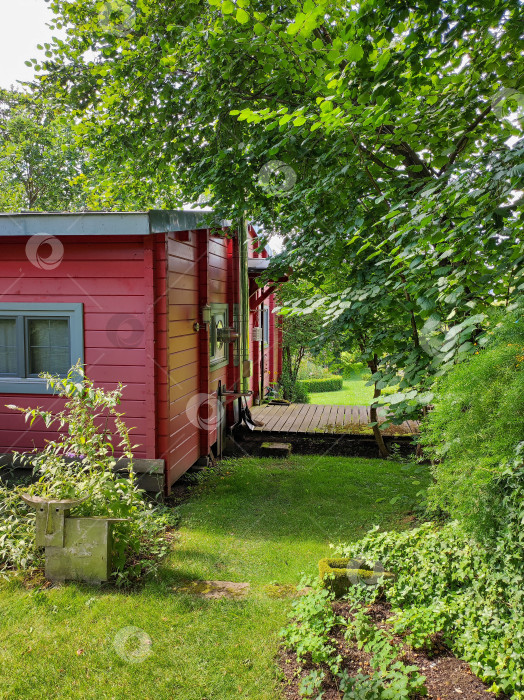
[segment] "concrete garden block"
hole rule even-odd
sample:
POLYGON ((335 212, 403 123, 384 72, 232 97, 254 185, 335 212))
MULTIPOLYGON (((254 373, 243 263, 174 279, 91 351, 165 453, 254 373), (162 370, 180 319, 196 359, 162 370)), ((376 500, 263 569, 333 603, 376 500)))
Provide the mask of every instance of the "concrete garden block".
POLYGON ((109 580, 111 570, 112 520, 105 518, 67 518, 65 522, 64 543, 63 547, 45 547, 45 574, 47 579, 54 581, 73 580, 96 584, 109 580))
POLYGON ((123 519, 99 517, 69 517, 70 509, 87 499, 65 500, 47 499, 35 496, 23 495, 21 499, 36 510, 36 525, 35 542, 37 546, 45 548, 45 576, 52 581, 72 580, 98 584, 109 579, 111 573, 112 523, 123 522, 123 519))
POLYGON ((261 444, 261 452, 262 456, 275 457, 289 457, 291 453, 292 449, 292 445, 289 443, 281 443, 265 442, 261 444))

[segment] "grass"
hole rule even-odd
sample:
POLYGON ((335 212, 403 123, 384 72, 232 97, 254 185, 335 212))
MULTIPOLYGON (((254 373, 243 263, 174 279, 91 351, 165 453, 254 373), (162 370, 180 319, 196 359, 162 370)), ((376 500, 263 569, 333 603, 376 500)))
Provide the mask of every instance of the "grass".
POLYGON ((276 700, 279 696, 279 674, 273 659, 278 648, 278 631, 286 621, 291 604, 290 598, 273 598, 271 584, 297 584, 302 572, 316 576, 318 559, 330 555, 329 542, 356 540, 375 523, 385 528, 406 528, 406 515, 420 487, 397 463, 374 460, 309 456, 281 460, 244 459, 225 463, 223 469, 195 487, 191 499, 181 507, 181 523, 170 559, 163 565, 158 579, 131 593, 74 584, 47 589, 26 587, 17 580, 0 585, 0 698, 97 698, 126 699, 130 697, 188 700, 225 700, 232 697, 259 700, 276 700), (244 600, 208 600, 175 590, 181 583, 202 578, 249 582, 252 590, 244 600), (113 644, 116 633, 127 625, 143 629, 152 641, 149 656, 141 663, 130 663, 117 656, 113 644), (390 498, 400 497, 393 506, 390 498))
POLYGON ((365 406, 370 405, 373 397, 373 387, 366 385, 367 379, 360 375, 347 379, 343 380, 343 389, 335 392, 310 393, 310 403, 321 405, 360 405, 365 406))

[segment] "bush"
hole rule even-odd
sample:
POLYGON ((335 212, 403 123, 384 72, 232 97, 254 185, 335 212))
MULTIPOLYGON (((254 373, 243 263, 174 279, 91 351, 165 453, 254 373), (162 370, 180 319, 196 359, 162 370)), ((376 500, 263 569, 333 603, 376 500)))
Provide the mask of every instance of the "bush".
MULTIPOLYGON (((476 675, 490 685, 493 692, 503 692, 515 700, 524 700, 524 610, 521 581, 523 573, 521 534, 521 519, 524 513, 524 468, 510 468, 512 484, 506 483, 506 497, 511 499, 514 516, 497 539, 494 547, 483 547, 470 538, 456 520, 442 527, 429 522, 416 529, 400 533, 392 532, 380 533, 377 528, 361 541, 339 548, 340 554, 346 557, 363 557, 367 560, 378 561, 397 576, 383 590, 375 589, 373 596, 384 595, 393 608, 393 631, 403 636, 412 647, 430 649, 440 634, 452 651, 469 664, 476 675)), ((369 600, 362 601, 361 597, 370 593, 369 589, 363 592, 355 586, 349 592, 350 602, 364 609, 369 600)))
POLYGON ((158 562, 170 549, 164 534, 167 527, 175 524, 173 512, 166 508, 154 507, 145 500, 145 494, 137 487, 132 467, 133 447, 122 414, 117 411, 123 387, 108 392, 96 387, 84 374, 83 367, 78 363, 64 379, 43 375, 57 395, 66 399, 63 410, 55 414, 38 408, 30 409, 10 407, 23 413, 31 427, 35 421, 43 421, 46 428, 61 429, 56 439, 47 441, 44 449, 24 454, 15 454, 15 461, 29 464, 33 469, 33 483, 26 487, 0 488, 0 570, 16 569, 25 570, 42 564, 42 554, 34 545, 34 515, 19 500, 22 492, 49 498, 66 499, 88 499, 74 510, 76 515, 125 518, 126 522, 115 524, 113 542, 113 564, 118 584, 125 584, 157 569, 158 562), (128 477, 114 472, 116 450, 131 460, 128 477))
POLYGON ((455 367, 437 385, 433 402, 434 408, 422 428, 421 442, 427 454, 434 460, 433 473, 436 480, 429 493, 430 505, 448 512, 479 538, 494 536, 502 526, 507 515, 503 507, 504 493, 501 489, 500 478, 520 441, 524 439, 524 318, 510 316, 495 330, 487 347, 462 364, 455 367))
POLYGON ((299 380, 310 379, 319 379, 331 375, 329 369, 316 363, 311 359, 307 357, 301 362, 297 377, 299 380))
POLYGON ((360 376, 365 373, 371 376, 371 374, 367 366, 362 362, 356 360, 355 354, 347 352, 342 352, 338 360, 331 365, 332 370, 341 375, 346 379, 348 379, 356 376, 360 376))
MULTIPOLYGON (((415 649, 425 648, 432 652, 441 638, 496 693, 504 693, 515 700, 524 700, 524 562, 522 556, 524 507, 524 320, 514 315, 507 317, 493 332, 488 346, 468 361, 451 369, 448 375, 439 382, 433 409, 425 427, 422 442, 435 461, 433 470, 436 481, 431 487, 430 506, 445 508, 458 518, 445 524, 427 523, 406 532, 379 532, 378 525, 360 542, 339 546, 336 553, 340 557, 379 564, 396 575, 385 587, 349 586, 346 594, 353 612, 357 637, 369 646, 379 633, 377 650, 384 649, 391 635, 399 635, 415 649), (389 632, 372 627, 367 607, 382 595, 392 605, 393 617, 388 619, 389 632)), ((387 683, 387 668, 381 667, 379 680, 387 683)), ((300 603, 305 611, 311 603, 305 595, 300 603)), ((295 629, 293 638, 287 633, 287 639, 302 641, 295 629)), ((307 648, 315 647, 310 631, 307 648)), ((366 679, 360 678, 360 690, 365 689, 366 679)))
POLYGON ((324 392, 337 391, 343 389, 343 380, 342 376, 333 375, 328 377, 317 379, 301 380, 296 383, 302 386, 306 392, 314 393, 317 392, 324 392))
POLYGON ((281 393, 283 398, 294 403, 302 403, 307 404, 310 400, 306 387, 304 386, 302 382, 298 381, 293 382, 288 375, 283 374, 279 382, 279 393, 281 393))

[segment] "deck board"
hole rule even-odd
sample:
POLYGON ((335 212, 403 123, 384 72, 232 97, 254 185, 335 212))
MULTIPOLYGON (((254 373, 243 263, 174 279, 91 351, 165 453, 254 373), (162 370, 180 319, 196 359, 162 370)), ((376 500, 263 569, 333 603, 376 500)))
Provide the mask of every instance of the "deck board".
MULTIPOLYGON (((283 410, 288 410, 288 406, 273 406, 272 408, 274 409, 268 419, 264 430, 273 431, 277 423, 282 421, 283 410)), ((252 414, 256 419, 257 415, 258 407, 251 409, 252 414)))
POLYGON ((297 421, 295 421, 293 428, 295 432, 299 433, 301 432, 305 432, 304 426, 310 421, 310 417, 314 411, 315 406, 310 404, 307 406, 307 410, 301 412, 297 421))
POLYGON ((322 405, 318 406, 316 404, 314 413, 307 432, 312 433, 316 432, 316 428, 320 425, 321 417, 325 407, 322 405))
POLYGON ((344 424, 345 408, 344 406, 338 406, 337 409, 336 422, 336 426, 339 427, 343 427, 344 424))
POLYGON ((304 417, 304 412, 301 407, 293 410, 293 412, 286 424, 286 428, 288 432, 298 432, 296 429, 297 423, 299 424, 303 421, 304 417))
MULTIPOLYGON (((331 433, 338 432, 345 426, 354 425, 362 427, 368 426, 370 419, 370 409, 366 406, 347 406, 299 404, 273 406, 269 405, 253 406, 251 412, 254 419, 263 423, 263 427, 256 427, 256 432, 287 433, 331 433)), ((418 421, 406 421, 399 429, 399 434, 418 433, 418 421)))

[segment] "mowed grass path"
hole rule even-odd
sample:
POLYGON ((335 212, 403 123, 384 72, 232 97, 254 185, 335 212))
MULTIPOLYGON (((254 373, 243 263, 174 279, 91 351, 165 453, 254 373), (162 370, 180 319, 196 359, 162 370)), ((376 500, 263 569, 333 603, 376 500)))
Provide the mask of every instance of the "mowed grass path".
POLYGON ((171 557, 162 568, 159 579, 129 593, 75 584, 44 590, 26 588, 18 582, 0 584, 0 698, 126 699, 227 700, 234 698, 277 700, 280 696, 279 673, 274 661, 279 644, 278 631, 285 623, 292 603, 289 598, 273 598, 270 584, 298 584, 302 572, 315 576, 318 559, 330 554, 329 542, 356 540, 375 523, 385 528, 404 527, 404 518, 421 486, 412 481, 398 463, 373 460, 308 456, 283 461, 246 459, 225 463, 222 470, 195 487, 190 500, 181 507, 182 520, 171 557), (175 590, 181 583, 200 579, 217 579, 251 583, 251 593, 243 600, 208 600, 175 590), (129 663, 118 656, 113 645, 116 633, 128 626, 140 628, 151 638, 150 654, 140 663, 129 663), (395 496, 401 497, 393 507, 388 501, 395 496))
POLYGON ((362 379, 359 375, 348 379, 343 379, 343 389, 338 391, 329 392, 313 393, 309 394, 311 404, 318 405, 358 405, 367 406, 371 404, 374 392, 372 386, 366 386, 367 379, 362 379))

